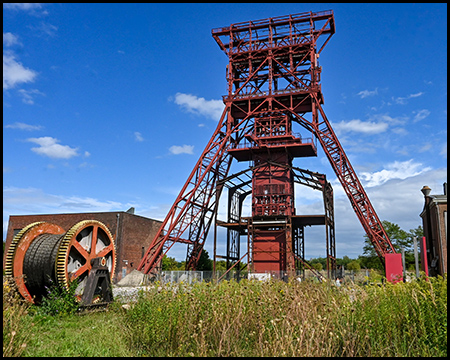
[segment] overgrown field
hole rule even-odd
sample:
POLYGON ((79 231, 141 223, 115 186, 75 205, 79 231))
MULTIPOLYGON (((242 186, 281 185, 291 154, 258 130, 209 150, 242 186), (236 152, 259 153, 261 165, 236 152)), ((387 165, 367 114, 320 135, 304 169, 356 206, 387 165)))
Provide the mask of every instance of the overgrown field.
POLYGON ((24 356, 447 356, 447 277, 406 283, 363 286, 353 285, 337 287, 325 284, 273 281, 267 282, 251 281, 211 283, 199 283, 194 285, 160 286, 141 294, 138 301, 125 310, 118 301, 105 311, 82 315, 76 314, 47 315, 43 312, 19 303, 4 286, 3 303, 3 356, 24 356))

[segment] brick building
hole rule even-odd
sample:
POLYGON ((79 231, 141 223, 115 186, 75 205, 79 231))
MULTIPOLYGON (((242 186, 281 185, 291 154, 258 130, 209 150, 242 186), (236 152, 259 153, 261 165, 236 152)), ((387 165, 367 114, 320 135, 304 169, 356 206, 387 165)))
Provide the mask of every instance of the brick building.
POLYGON ((67 231, 74 225, 80 221, 87 220, 96 220, 105 224, 112 234, 116 247, 116 272, 113 281, 115 283, 122 279, 124 276, 137 268, 144 254, 163 222, 134 214, 134 208, 130 208, 127 212, 105 212, 83 213, 50 214, 42 215, 10 215, 9 220, 3 264, 5 267, 5 258, 10 244, 14 236, 24 227, 34 222, 43 221, 53 223, 60 226, 67 231))
POLYGON ((425 198, 423 212, 419 215, 422 217, 426 248, 427 250, 426 256, 428 265, 428 271, 430 276, 442 275, 447 272, 447 183, 443 184, 444 195, 430 195, 431 190, 428 186, 424 186, 421 190, 425 198))

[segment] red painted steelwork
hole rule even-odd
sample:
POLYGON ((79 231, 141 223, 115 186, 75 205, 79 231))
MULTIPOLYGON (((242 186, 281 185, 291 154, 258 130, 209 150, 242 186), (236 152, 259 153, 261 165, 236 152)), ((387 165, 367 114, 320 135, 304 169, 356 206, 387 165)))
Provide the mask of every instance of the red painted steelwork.
POLYGON ((176 242, 188 243, 187 258, 187 268, 194 268, 199 258, 216 209, 218 196, 221 190, 216 187, 217 181, 226 177, 231 161, 226 151, 227 139, 227 117, 228 107, 226 107, 213 136, 210 140, 172 207, 141 261, 139 265, 138 270, 148 273, 158 265, 163 257, 176 242), (183 239, 182 235, 187 231, 188 239, 183 239))
POLYGON ((194 270, 200 256, 204 242, 217 211, 217 205, 222 189, 221 181, 227 177, 232 159, 253 161, 255 166, 252 176, 252 217, 282 216, 286 217, 286 225, 274 227, 270 236, 252 220, 248 224, 249 243, 253 244, 252 261, 263 263, 268 255, 254 256, 259 253, 264 254, 278 246, 285 255, 279 257, 267 267, 280 266, 282 271, 294 269, 294 257, 292 253, 292 229, 291 218, 295 212, 294 203, 292 161, 293 157, 317 155, 315 143, 301 138, 292 132, 292 122, 298 123, 318 139, 345 191, 362 225, 383 262, 386 254, 396 253, 371 203, 322 109, 323 99, 320 82, 321 68, 318 63, 319 55, 335 31, 333 11, 310 12, 241 23, 212 30, 212 35, 220 47, 228 56, 227 74, 228 94, 223 97, 225 108, 216 130, 139 265, 139 270, 148 273, 159 264, 162 256, 177 242, 184 242, 188 244, 186 267, 194 270))
POLYGON ((403 276, 402 255, 399 253, 389 253, 385 255, 385 262, 386 280, 390 282, 395 283, 403 281, 403 276))
POLYGON ((420 241, 420 247, 421 265, 422 271, 424 271, 427 278, 429 275, 428 264, 427 253, 426 242, 426 238, 427 237, 423 236, 420 241))

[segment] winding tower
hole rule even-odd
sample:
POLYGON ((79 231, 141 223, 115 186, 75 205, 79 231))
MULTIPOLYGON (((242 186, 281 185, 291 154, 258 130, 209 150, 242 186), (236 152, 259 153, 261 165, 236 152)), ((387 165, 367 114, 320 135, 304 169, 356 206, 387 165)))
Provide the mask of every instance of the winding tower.
POLYGON ((334 271, 335 265, 334 223, 331 187, 324 175, 293 167, 293 158, 317 156, 317 140, 321 146, 345 191, 356 214, 380 258, 386 265, 388 279, 401 273, 401 260, 397 255, 371 203, 334 132, 322 108, 324 102, 320 84, 321 70, 318 58, 335 31, 333 11, 303 13, 233 24, 227 27, 212 29, 212 35, 229 60, 226 71, 227 95, 223 96, 224 110, 214 133, 167 215, 161 227, 141 261, 138 270, 148 273, 156 269, 161 259, 175 243, 187 244, 186 269, 195 269, 211 225, 216 224, 219 199, 224 187, 228 187, 228 220, 218 224, 227 228, 227 263, 238 262, 246 255, 252 272, 281 271, 291 274, 297 268, 296 260, 303 262, 304 237, 303 230, 305 225, 326 224, 328 270, 334 271), (295 215, 294 186, 295 182, 322 190, 324 195, 325 215, 321 217, 295 215), (249 169, 237 174, 229 175, 232 159, 251 162, 249 169), (242 200, 251 193, 251 217, 241 217, 242 200), (248 251, 243 257, 239 252, 239 238, 243 235, 248 237, 248 251), (299 124, 308 135, 294 133, 292 124, 299 124))

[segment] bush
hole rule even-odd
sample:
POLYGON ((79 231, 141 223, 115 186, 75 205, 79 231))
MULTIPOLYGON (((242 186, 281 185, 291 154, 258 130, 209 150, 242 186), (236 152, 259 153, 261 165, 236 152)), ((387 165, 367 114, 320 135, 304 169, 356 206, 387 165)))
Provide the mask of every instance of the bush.
POLYGON ((49 287, 46 287, 47 293, 45 296, 43 296, 41 304, 38 306, 33 308, 37 314, 42 315, 58 316, 62 316, 75 313, 79 307, 79 302, 75 293, 76 289, 78 285, 78 281, 75 280, 70 283, 68 289, 58 284, 54 284, 49 287))

